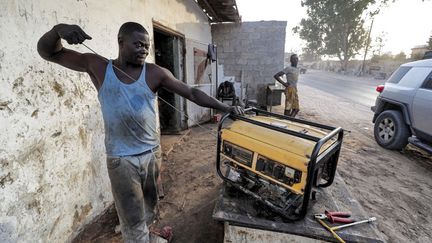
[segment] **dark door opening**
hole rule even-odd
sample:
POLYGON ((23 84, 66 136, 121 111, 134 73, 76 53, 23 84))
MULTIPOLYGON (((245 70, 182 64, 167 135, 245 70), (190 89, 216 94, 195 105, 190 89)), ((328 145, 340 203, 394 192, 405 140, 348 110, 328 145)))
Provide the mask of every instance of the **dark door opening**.
MULTIPOLYGON (((175 77, 183 82, 184 75, 183 60, 184 60, 183 49, 184 43, 181 37, 168 33, 155 27, 154 28, 155 60, 156 64, 167 69, 172 72, 175 77)), ((163 88, 158 91, 158 96, 162 99, 159 99, 159 116, 161 132, 163 134, 176 134, 187 128, 187 122, 186 117, 182 115, 179 111, 185 112, 185 102, 183 98, 163 88), (175 110, 172 106, 176 107, 175 110)))

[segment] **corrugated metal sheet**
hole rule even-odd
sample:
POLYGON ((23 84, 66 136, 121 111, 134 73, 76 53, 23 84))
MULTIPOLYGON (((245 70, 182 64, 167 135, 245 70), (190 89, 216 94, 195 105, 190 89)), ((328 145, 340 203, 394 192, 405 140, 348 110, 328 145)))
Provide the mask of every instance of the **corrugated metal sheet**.
POLYGON ((211 23, 226 22, 240 22, 241 20, 235 0, 195 0, 207 15, 211 23))

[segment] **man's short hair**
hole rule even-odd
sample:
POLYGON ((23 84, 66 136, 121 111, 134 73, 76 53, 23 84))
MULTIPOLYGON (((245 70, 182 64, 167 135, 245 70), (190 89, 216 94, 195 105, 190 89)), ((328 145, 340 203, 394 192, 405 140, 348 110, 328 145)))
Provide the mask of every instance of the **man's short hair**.
POLYGON ((298 55, 296 54, 292 54, 290 57, 290 59, 298 55))
POLYGON ((118 37, 128 36, 132 34, 134 32, 139 32, 143 33, 148 34, 147 30, 140 24, 135 22, 125 22, 120 28, 118 33, 118 37))

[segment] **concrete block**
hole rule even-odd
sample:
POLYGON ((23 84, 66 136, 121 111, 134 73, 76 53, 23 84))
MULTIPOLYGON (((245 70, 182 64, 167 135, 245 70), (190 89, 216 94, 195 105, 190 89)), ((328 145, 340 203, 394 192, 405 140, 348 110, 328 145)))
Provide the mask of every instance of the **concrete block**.
POLYGON ((250 32, 249 38, 252 39, 258 40, 261 39, 262 34, 260 32, 256 31, 251 33, 250 32))
MULTIPOLYGON (((262 85, 274 81, 272 77, 276 72, 283 68, 284 60, 284 46, 286 22, 282 21, 260 21, 258 22, 246 22, 239 25, 228 25, 233 28, 230 29, 228 34, 224 35, 223 42, 229 43, 228 50, 224 49, 224 62, 228 61, 229 64, 224 66, 226 75, 233 75, 240 80, 240 73, 242 69, 244 73, 244 81, 250 84, 252 88, 252 95, 257 94, 257 85, 262 85), (236 60, 234 65, 231 60, 236 60), (232 53, 230 49, 232 47, 232 53)), ((219 37, 213 37, 214 39, 223 39, 219 37)))
POLYGON ((18 239, 17 232, 16 228, 17 226, 17 221, 16 217, 3 216, 1 217, 0 218, 0 242, 5 243, 10 243, 17 242, 17 237, 18 239))
POLYGON ((242 65, 244 65, 248 63, 248 61, 246 59, 240 58, 238 59, 237 60, 237 64, 242 65))
MULTIPOLYGON (((236 64, 236 60, 234 59, 226 59, 228 60, 224 60, 224 65, 232 65, 236 64)), ((227 69, 229 68, 228 66, 227 69)))
POLYGON ((258 65, 259 61, 256 59, 249 59, 247 62, 248 65, 258 65))
POLYGON ((225 52, 227 53, 234 52, 234 50, 235 46, 233 45, 227 45, 229 46, 225 46, 224 51, 225 52))

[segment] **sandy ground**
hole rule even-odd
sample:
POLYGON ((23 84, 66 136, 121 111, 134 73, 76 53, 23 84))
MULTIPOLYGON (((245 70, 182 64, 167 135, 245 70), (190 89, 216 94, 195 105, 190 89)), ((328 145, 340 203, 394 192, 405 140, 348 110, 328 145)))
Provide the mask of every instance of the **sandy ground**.
MULTIPOLYGON (((298 117, 334 126, 340 126, 346 130, 343 146, 339 161, 338 170, 348 186, 352 193, 370 215, 378 218, 377 224, 383 238, 389 242, 432 242, 432 218, 428 217, 432 209, 432 158, 411 147, 399 152, 386 150, 378 146, 373 138, 372 112, 369 107, 353 104, 348 100, 336 97, 306 86, 300 86, 299 91, 301 110, 298 117)), ((216 124, 206 124, 204 128, 197 127, 191 129, 190 133, 183 137, 183 141, 175 146, 164 159, 164 169, 163 174, 166 197, 160 201, 160 219, 155 226, 161 227, 170 224, 174 229, 174 237, 173 242, 223 242, 223 225, 213 220, 211 216, 215 201, 222 183, 215 170, 216 139, 215 134, 216 124)), ((120 234, 110 235, 103 242, 118 242, 121 238, 120 234)), ((282 107, 275 107, 272 112, 282 112, 282 107)))
POLYGON ((432 209, 431 201, 432 197, 432 156, 425 154, 413 147, 409 146, 403 152, 391 151, 382 148, 377 145, 373 137, 373 126, 371 122, 373 114, 369 107, 353 104, 348 100, 335 97, 312 88, 303 86, 299 88, 303 118, 335 126, 340 126, 346 130, 345 137, 338 170, 353 194, 369 214, 378 218, 378 229, 383 233, 383 238, 391 242, 432 242, 432 220, 429 216, 432 209))

